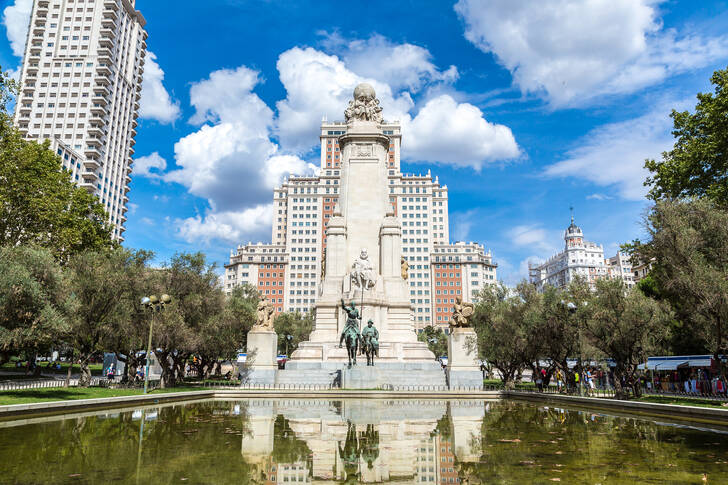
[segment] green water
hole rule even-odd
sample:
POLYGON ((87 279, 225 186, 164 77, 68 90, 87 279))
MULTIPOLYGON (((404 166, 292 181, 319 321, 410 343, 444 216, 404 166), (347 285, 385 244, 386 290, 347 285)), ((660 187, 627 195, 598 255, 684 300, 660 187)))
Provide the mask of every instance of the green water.
POLYGON ((335 483, 480 483, 657 484, 728 484, 728 435, 725 430, 672 424, 644 419, 596 414, 509 401, 343 400, 246 400, 200 402, 27 420, 0 422, 0 483, 26 484, 97 483, 163 484, 194 483, 214 484, 335 483))

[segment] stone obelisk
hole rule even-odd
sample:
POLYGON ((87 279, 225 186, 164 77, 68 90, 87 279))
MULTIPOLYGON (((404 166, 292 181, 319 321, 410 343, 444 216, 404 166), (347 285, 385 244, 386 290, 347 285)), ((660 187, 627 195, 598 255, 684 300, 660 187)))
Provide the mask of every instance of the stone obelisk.
POLYGON ((293 378, 289 370, 307 370, 310 379, 325 379, 322 374, 317 378, 313 377, 316 369, 329 370, 340 369, 347 360, 346 350, 339 347, 339 336, 347 319, 340 301, 353 302, 359 310, 363 321, 373 320, 380 333, 380 347, 376 373, 379 384, 406 385, 422 383, 424 378, 432 385, 445 385, 443 373, 425 343, 418 341, 414 330, 414 318, 407 284, 402 275, 402 260, 401 225, 389 201, 388 169, 386 163, 390 140, 383 132, 381 109, 373 88, 367 84, 359 84, 354 91, 354 97, 345 112, 347 132, 338 139, 342 154, 340 198, 327 227, 326 273, 320 286, 316 306, 315 328, 308 341, 301 344, 279 377, 283 379, 293 378))

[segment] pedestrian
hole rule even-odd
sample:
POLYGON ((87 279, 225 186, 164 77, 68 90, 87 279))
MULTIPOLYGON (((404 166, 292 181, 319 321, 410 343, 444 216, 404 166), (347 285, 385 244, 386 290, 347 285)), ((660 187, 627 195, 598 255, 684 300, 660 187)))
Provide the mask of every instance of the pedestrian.
POLYGON ((536 386, 539 392, 543 392, 543 381, 541 373, 538 369, 534 375, 536 386))
POLYGON ((563 390, 563 375, 560 369, 557 369, 555 377, 556 377, 557 385, 557 390, 560 394, 563 390))

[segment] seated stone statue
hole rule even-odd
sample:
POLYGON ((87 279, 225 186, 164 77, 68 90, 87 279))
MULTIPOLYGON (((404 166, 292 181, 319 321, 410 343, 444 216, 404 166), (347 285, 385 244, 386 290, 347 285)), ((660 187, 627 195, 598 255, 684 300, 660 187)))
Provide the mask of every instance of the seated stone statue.
POLYGON ((370 289, 374 287, 376 283, 376 273, 372 264, 368 257, 367 249, 362 249, 360 255, 352 266, 351 277, 352 283, 363 290, 366 289, 370 289))
POLYGON ((453 309, 454 310, 450 324, 451 327, 470 327, 469 319, 474 313, 474 305, 471 303, 462 301, 462 297, 457 297, 453 309))

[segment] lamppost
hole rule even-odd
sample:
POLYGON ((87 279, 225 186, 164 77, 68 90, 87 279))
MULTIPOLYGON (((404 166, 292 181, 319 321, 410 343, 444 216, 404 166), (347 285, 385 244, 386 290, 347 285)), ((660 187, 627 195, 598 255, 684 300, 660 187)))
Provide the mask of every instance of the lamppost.
POLYGON ((152 312, 152 317, 151 317, 146 356, 146 365, 144 387, 144 394, 146 394, 148 389, 149 374, 152 340, 152 336, 155 314, 159 313, 164 310, 165 305, 169 304, 172 300, 170 296, 166 294, 162 294, 161 299, 154 295, 147 297, 143 297, 141 301, 142 305, 152 312))
POLYGON ((286 357, 290 356, 289 355, 289 344, 291 341, 293 337, 289 334, 287 334, 285 335, 286 343, 286 357))
MULTIPOLYGON (((579 353, 578 365, 579 373, 579 395, 583 397, 583 378, 584 380, 583 364, 582 332, 580 322, 577 318, 578 341, 579 353)), ((560 301, 561 305, 565 307, 570 315, 575 315, 578 308, 576 304, 572 302, 566 302, 563 300, 560 301)), ((586 305, 586 302, 583 303, 586 305)))

